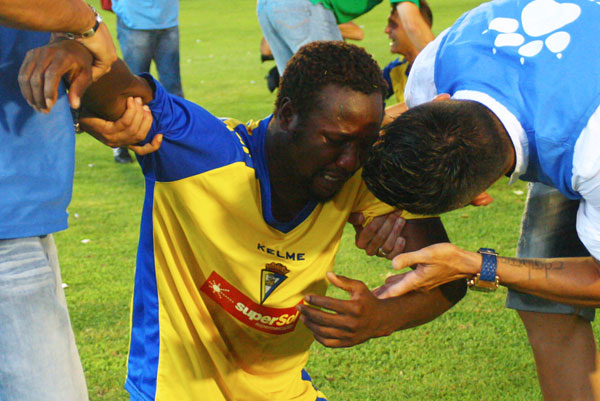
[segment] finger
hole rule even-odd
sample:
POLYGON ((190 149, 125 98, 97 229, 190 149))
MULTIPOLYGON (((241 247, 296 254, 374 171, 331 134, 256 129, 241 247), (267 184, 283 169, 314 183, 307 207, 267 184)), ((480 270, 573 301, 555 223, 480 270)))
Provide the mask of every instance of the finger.
POLYGON ((417 251, 411 252, 401 254, 395 257, 392 262, 393 269, 399 270, 409 266, 415 265, 415 264, 424 262, 421 257, 421 251, 417 251))
POLYGON ((136 114, 136 103, 133 97, 128 97, 126 101, 126 110, 116 122, 121 130, 131 125, 133 119, 136 114))
POLYGON ((391 284, 385 284, 376 296, 380 299, 383 299, 400 296, 412 291, 414 291, 417 287, 417 283, 418 277, 415 272, 416 271, 411 271, 402 275, 402 279, 391 284))
POLYGON ((371 239, 366 249, 367 254, 372 255, 376 254, 380 256, 391 258, 389 254, 393 249, 395 245, 395 240, 400 236, 406 221, 401 216, 402 212, 396 211, 385 216, 386 219, 371 239))
POLYGON ((39 110, 45 110, 46 106, 44 92, 44 87, 45 71, 47 66, 46 63, 39 63, 34 66, 29 80, 31 86, 34 106, 39 110))
POLYGON ((337 275, 333 272, 329 270, 326 275, 331 284, 343 290, 349 292, 352 296, 356 292, 362 287, 366 288, 366 285, 362 282, 358 280, 351 279, 345 276, 337 275))
POLYGON ((356 213, 351 213, 348 219, 348 222, 356 227, 357 225, 362 226, 364 223, 365 219, 362 213, 358 212, 354 212, 356 213))
POLYGON ((389 275, 391 276, 386 277, 384 285, 378 287, 372 290, 373 295, 374 295, 379 298, 379 295, 385 291, 387 287, 388 287, 402 280, 405 276, 404 272, 403 274, 389 275))
POLYGON ((146 113, 145 113, 141 99, 141 98, 136 97, 131 104, 132 109, 133 113, 131 117, 129 125, 126 129, 128 139, 135 143, 139 142, 138 137, 138 131, 140 130, 141 124, 143 120, 146 113))
POLYGON ((307 295, 305 298, 306 303, 311 305, 315 307, 323 308, 333 312, 345 314, 348 313, 352 313, 351 302, 349 301, 333 298, 325 296, 313 295, 307 295))
POLYGON ((323 344, 327 346, 345 346, 342 344, 347 344, 350 342, 352 333, 350 333, 342 329, 331 327, 321 326, 307 319, 301 315, 300 319, 303 323, 313 334, 316 340, 323 344))
POLYGON ((363 224, 365 220, 363 214, 359 212, 355 212, 357 213, 352 213, 349 217, 348 222, 353 225, 353 226, 355 230, 355 243, 358 243, 359 238, 363 229, 363 224))
POLYGON ((373 295, 378 298, 380 298, 380 296, 384 291, 386 287, 383 284, 382 286, 376 287, 376 288, 372 290, 373 295))
POLYGON ((91 70, 85 69, 81 69, 72 78, 68 96, 70 104, 72 108, 77 109, 80 107, 80 100, 86 90, 92 82, 91 70))
POLYGON ((360 249, 365 249, 370 256, 374 255, 377 248, 375 248, 375 251, 371 250, 371 251, 368 250, 370 242, 374 239, 373 238, 381 228, 383 224, 387 221, 387 216, 377 216, 370 221, 361 231, 356 240, 356 246, 360 249))
MULTIPOLYGON (((55 62, 50 62, 44 72, 44 77, 42 90, 44 99, 45 107, 49 112, 55 103, 58 96, 58 88, 63 75, 68 71, 66 64, 55 62)), ((70 88, 68 93, 70 94, 71 90, 70 88)), ((74 108, 78 108, 79 104, 78 105, 74 108)), ((81 86, 81 83, 77 84, 81 86)))
POLYGON ((162 134, 158 134, 151 140, 153 141, 144 145, 129 145, 129 149, 133 150, 137 155, 143 156, 156 151, 161 147, 163 136, 162 134))
POLYGON ((400 253, 404 249, 405 239, 402 237, 400 237, 404 227, 406 223, 406 220, 398 217, 393 224, 392 228, 385 241, 380 247, 386 254, 386 258, 391 260, 400 253))
MULTIPOLYGON (((137 143, 142 141, 145 140, 152 125, 153 117, 149 107, 145 105, 141 107, 143 111, 142 117, 142 121, 139 127, 136 136, 137 143)), ((152 141, 154 141, 158 135, 160 135, 159 144, 159 148, 162 141, 162 134, 156 134, 152 141)))
POLYGON ((404 252, 404 251, 406 244, 406 239, 403 237, 397 237, 394 243, 392 251, 388 252, 386 258, 392 260, 397 256, 404 252))
POLYGON ((88 117, 80 117, 79 121, 81 126, 84 131, 91 134, 102 142, 106 144, 107 141, 104 138, 100 139, 102 136, 98 133, 103 133, 112 132, 114 124, 112 121, 108 121, 97 117, 86 116, 88 117))
POLYGON ((335 313, 327 312, 305 304, 296 306, 300 313, 300 317, 304 323, 312 329, 327 327, 340 329, 345 326, 343 324, 345 318, 335 313))
POLYGON ((35 50, 31 50, 27 52, 23 62, 20 68, 18 76, 18 80, 21 93, 27 102, 30 106, 34 107, 34 100, 30 80, 31 75, 33 71, 33 65, 31 61, 33 60, 35 50))
POLYGON ((348 347, 354 345, 354 344, 335 338, 336 339, 332 338, 321 337, 320 335, 316 334, 313 333, 313 335, 316 341, 317 341, 323 345, 330 348, 337 348, 348 347))

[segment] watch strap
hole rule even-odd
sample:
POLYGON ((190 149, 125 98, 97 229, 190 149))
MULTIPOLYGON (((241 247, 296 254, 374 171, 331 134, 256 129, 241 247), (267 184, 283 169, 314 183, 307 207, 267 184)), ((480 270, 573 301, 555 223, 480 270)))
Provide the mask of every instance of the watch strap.
POLYGON ((497 254, 494 249, 488 248, 480 248, 477 252, 482 255, 482 262, 480 274, 480 280, 492 282, 496 280, 497 260, 497 254))
POLYGON ((94 36, 100 25, 104 21, 100 15, 93 6, 87 4, 92 10, 95 16, 95 22, 94 26, 90 29, 84 32, 80 33, 73 33, 67 32, 63 33, 64 36, 71 40, 88 38, 94 36))
POLYGON ((497 266, 497 254, 494 249, 488 248, 480 248, 477 252, 482 255, 482 263, 480 272, 466 281, 470 289, 480 291, 487 291, 485 292, 495 291, 499 285, 499 278, 496 274, 497 266))

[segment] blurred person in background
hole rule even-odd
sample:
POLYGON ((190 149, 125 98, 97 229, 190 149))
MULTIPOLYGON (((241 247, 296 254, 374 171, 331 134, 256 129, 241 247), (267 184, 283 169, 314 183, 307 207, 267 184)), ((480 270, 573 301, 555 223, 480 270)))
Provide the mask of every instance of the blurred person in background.
MULTIPOLYGON (((179 29, 179 0, 153 0, 149 2, 142 0, 112 0, 112 9, 117 17, 117 38, 121 48, 121 52, 124 60, 135 75, 150 71, 151 62, 154 61, 158 72, 160 82, 169 93, 182 97, 184 96, 182 88, 180 72, 179 29)), ((116 163, 129 163, 133 161, 126 147, 118 147, 113 150, 113 156, 116 163)))
MULTIPOLYGON (((264 36, 271 48, 281 76, 289 59, 303 45, 314 41, 331 40, 344 40, 337 24, 344 24, 366 13, 383 0, 257 0, 257 15, 264 36)), ((390 0, 410 40, 419 51, 435 37, 430 28, 422 16, 419 7, 419 0, 390 0)))

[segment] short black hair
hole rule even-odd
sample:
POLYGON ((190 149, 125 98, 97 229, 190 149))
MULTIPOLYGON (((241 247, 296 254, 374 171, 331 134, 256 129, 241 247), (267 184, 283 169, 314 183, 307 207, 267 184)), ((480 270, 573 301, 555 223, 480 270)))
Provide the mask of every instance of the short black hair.
POLYGON ((419 6, 420 12, 422 16, 425 21, 429 26, 431 28, 433 24, 433 15, 431 10, 428 4, 425 0, 420 0, 419 2, 419 6))
POLYGON ((507 163, 507 152, 513 152, 507 139, 502 138, 505 132, 501 124, 486 107, 477 102, 449 100, 427 103, 408 110, 384 128, 382 135, 369 152, 363 170, 363 178, 367 186, 377 198, 391 205, 417 214, 434 215, 465 206, 476 196, 485 190, 503 174, 507 163))
POLYGON ((370 54, 360 47, 340 41, 315 41, 301 47, 289 61, 281 78, 279 89, 275 104, 276 111, 280 108, 286 98, 290 99, 295 109, 301 118, 307 117, 311 111, 319 107, 319 94, 325 87, 332 84, 366 94, 381 93, 384 100, 387 89, 387 85, 383 77, 382 72, 377 63, 370 54))

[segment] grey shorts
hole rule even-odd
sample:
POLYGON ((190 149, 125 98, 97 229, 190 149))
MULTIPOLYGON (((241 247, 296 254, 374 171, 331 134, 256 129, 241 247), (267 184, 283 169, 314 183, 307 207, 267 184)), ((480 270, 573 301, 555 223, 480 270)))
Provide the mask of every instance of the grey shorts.
MULTIPOLYGON (((536 257, 543 258, 589 256, 588 252, 577 236, 576 229, 576 218, 579 201, 567 199, 555 189, 539 183, 530 184, 526 205, 521 226, 521 232, 517 252, 517 257, 522 258, 536 257)), ((577 307, 558 303, 540 298, 532 295, 509 289, 505 307, 518 310, 545 313, 568 314, 576 314, 589 321, 594 321, 595 308, 577 307)))

